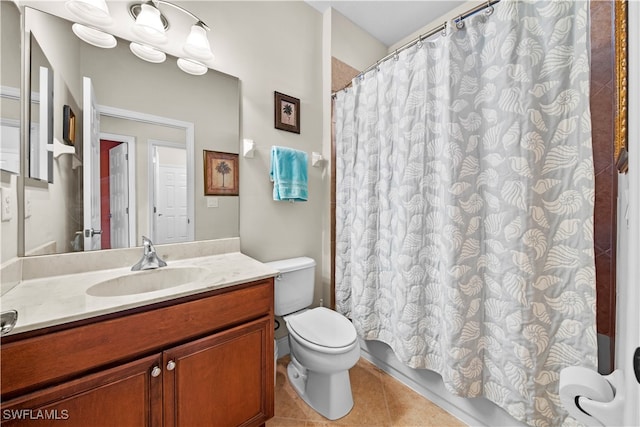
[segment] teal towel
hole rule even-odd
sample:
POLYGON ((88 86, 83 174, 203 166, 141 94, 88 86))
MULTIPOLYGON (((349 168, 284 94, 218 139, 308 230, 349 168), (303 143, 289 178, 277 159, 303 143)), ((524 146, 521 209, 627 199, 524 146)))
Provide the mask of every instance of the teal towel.
POLYGON ((308 157, 306 152, 284 147, 273 146, 271 149, 271 160, 270 179, 274 183, 273 190, 273 199, 279 201, 307 201, 308 197, 308 168, 307 161, 308 157))

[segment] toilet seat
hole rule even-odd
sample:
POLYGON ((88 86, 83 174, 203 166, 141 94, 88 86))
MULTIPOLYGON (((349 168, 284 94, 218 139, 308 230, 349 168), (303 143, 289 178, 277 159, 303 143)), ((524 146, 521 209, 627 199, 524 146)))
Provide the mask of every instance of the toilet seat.
POLYGON ((289 316, 285 319, 290 332, 313 347, 317 346, 323 348, 321 351, 329 352, 340 351, 352 346, 357 340, 357 336, 355 328, 351 322, 344 316, 334 311, 324 307, 319 307, 291 316, 289 316))

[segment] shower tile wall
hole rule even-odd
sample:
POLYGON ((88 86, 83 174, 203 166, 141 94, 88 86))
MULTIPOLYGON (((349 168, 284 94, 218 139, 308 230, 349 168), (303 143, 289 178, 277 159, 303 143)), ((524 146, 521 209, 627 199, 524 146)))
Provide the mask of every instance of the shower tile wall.
MULTIPOLYGON (((598 333, 609 337, 609 342, 600 340, 601 345, 613 347, 613 339, 615 332, 615 212, 617 188, 617 174, 613 157, 615 86, 614 75, 614 54, 612 33, 613 5, 612 1, 591 1, 591 102, 593 150, 596 179, 596 194, 594 228, 596 268, 597 306, 597 325, 598 333)), ((610 372, 612 357, 609 361, 603 361, 605 366, 600 366, 601 371, 610 372)))

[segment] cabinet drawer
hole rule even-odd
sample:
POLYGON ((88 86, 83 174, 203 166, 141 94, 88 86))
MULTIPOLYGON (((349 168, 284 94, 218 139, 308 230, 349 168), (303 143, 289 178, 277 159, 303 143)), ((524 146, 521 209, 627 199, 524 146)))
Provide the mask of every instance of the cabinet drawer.
POLYGON ((48 385, 64 381, 96 368, 148 354, 154 351, 268 314, 273 315, 273 279, 267 279, 245 286, 217 291, 212 295, 203 294, 202 298, 159 308, 149 307, 148 311, 131 314, 35 337, 18 340, 3 344, 0 350, 2 377, 1 387, 3 400, 48 385))

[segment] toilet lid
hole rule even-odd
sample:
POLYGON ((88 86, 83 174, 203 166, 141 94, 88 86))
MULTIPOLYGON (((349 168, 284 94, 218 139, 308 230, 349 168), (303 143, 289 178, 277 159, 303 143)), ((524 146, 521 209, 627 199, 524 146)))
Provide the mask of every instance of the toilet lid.
POLYGON ((310 342, 324 347, 335 348, 345 347, 353 343, 356 339, 356 332, 355 328, 347 318, 340 314, 334 311, 324 307, 318 307, 293 316, 287 322, 287 327, 292 329, 297 335, 310 342))

